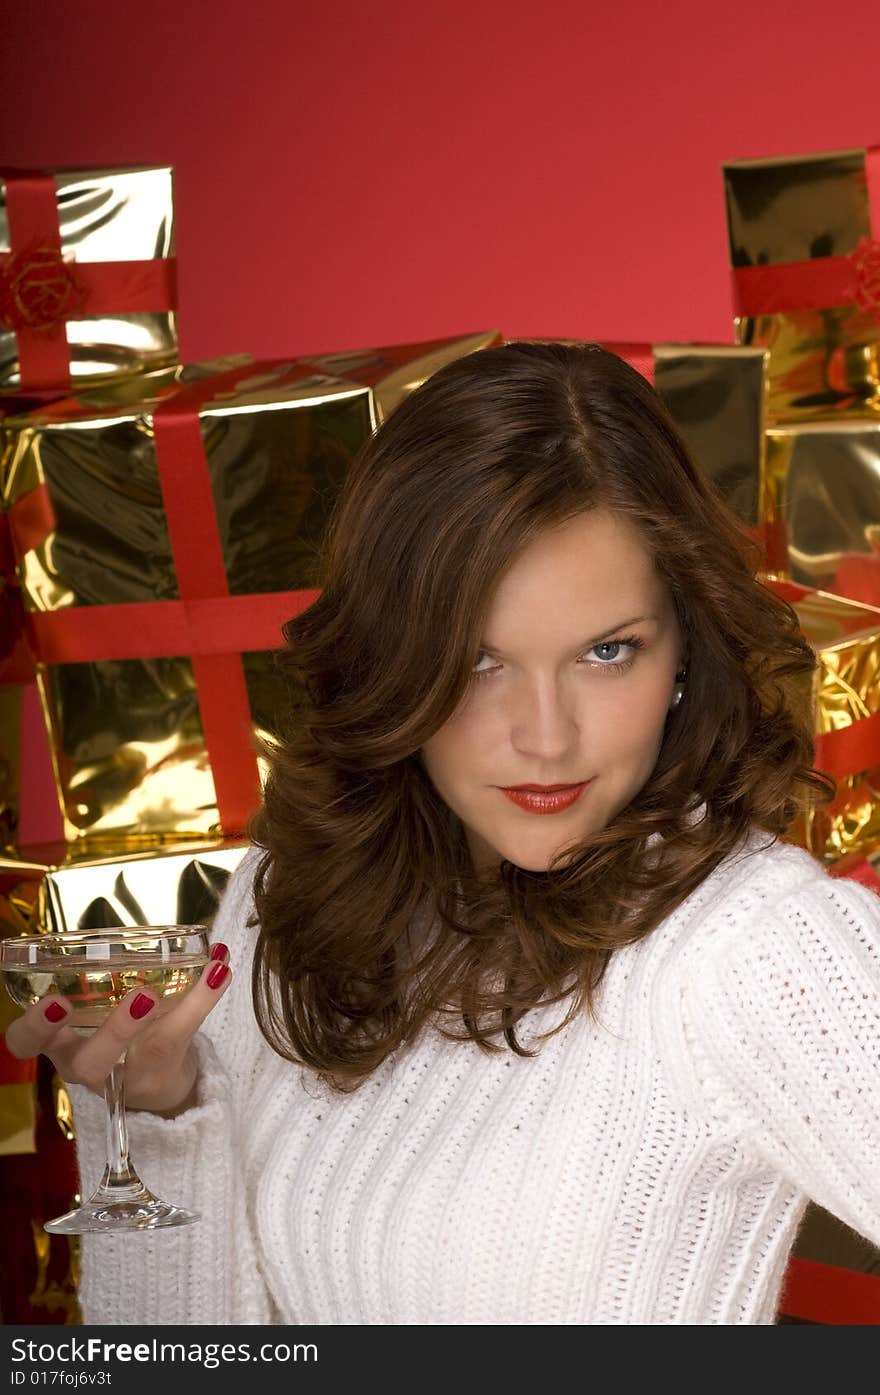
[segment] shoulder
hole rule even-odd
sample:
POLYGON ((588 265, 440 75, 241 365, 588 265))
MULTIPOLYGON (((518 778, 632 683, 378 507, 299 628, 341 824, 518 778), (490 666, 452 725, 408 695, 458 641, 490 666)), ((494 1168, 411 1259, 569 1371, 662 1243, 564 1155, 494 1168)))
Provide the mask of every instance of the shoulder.
POLYGON ((820 861, 801 847, 781 841, 759 830, 754 830, 744 845, 723 860, 694 895, 698 911, 687 918, 687 926, 678 943, 679 959, 688 977, 734 958, 758 968, 762 964, 796 964, 811 960, 831 962, 854 954, 876 969, 880 964, 880 896, 868 887, 845 877, 834 877, 820 861))
POLYGON ((719 902, 744 903, 757 906, 776 900, 819 878, 831 879, 822 862, 801 846, 783 841, 776 836, 754 826, 741 844, 726 855, 707 878, 707 884, 717 895, 719 902))
MULTIPOLYGON (((841 884, 830 875, 821 862, 801 846, 786 842, 755 826, 736 848, 732 849, 654 932, 668 969, 687 972, 695 959, 722 952, 727 945, 738 942, 775 918, 779 905, 811 901, 818 887, 823 894, 841 884)), ((863 886, 857 890, 875 901, 880 910, 880 899, 863 886)))

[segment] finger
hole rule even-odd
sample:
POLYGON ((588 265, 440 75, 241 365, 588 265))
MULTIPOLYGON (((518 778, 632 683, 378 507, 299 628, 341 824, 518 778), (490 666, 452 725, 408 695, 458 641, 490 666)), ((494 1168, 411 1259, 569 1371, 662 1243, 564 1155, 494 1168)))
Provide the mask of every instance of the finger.
POLYGON ((127 995, 78 1054, 76 1065, 79 1080, 97 1090, 122 1054, 138 1037, 139 1063, 159 1067, 169 1066, 182 1059, 195 1032, 225 991, 231 976, 228 964, 212 960, 205 968, 197 984, 171 1005, 165 1001, 161 1018, 153 1018, 158 999, 150 990, 136 989, 127 995))
POLYGON ((10 1053, 17 1059, 26 1059, 42 1054, 61 1052, 65 1048, 80 1041, 71 1028, 72 1008, 68 1000, 57 994, 50 994, 28 1008, 10 1024, 5 1033, 5 1042, 10 1053))
POLYGON ((146 1028, 159 1000, 156 994, 145 988, 133 988, 108 1015, 97 1031, 83 1042, 76 1059, 76 1073, 78 1082, 100 1092, 110 1072, 140 1032, 146 1028))
MULTIPOLYGON (((225 994, 232 980, 232 971, 225 959, 217 957, 205 966, 199 980, 161 1019, 143 1043, 144 1056, 183 1056, 191 1040, 209 1014, 225 994)), ((219 947, 229 953, 225 946, 219 947)))
POLYGON ((134 1074, 129 1081, 129 1101, 133 1106, 164 1112, 172 1107, 176 1113, 191 1096, 198 1071, 197 1060, 193 1053, 193 1041, 202 1023, 226 991, 231 980, 231 973, 225 960, 218 958, 206 966, 198 983, 165 1012, 154 1020, 151 1030, 139 1035, 132 1047, 129 1064, 134 1074))

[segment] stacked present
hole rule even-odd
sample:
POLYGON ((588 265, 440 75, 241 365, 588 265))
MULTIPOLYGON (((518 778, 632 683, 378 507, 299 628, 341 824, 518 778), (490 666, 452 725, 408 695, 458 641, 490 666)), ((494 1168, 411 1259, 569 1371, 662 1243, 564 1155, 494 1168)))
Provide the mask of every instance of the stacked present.
POLYGON ((80 172, 45 172, 0 170, 0 403, 21 405, 65 392, 74 381, 85 385, 172 362, 177 358, 176 303, 172 171, 168 166, 80 172))
POLYGON ((768 353, 765 349, 731 345, 683 344, 636 344, 607 341, 603 346, 626 360, 649 380, 663 400, 690 452, 740 517, 752 539, 760 544, 766 570, 774 569, 781 559, 773 525, 762 506, 767 408, 768 353))
MULTIPOLYGON (((0 935, 105 926, 208 922, 240 857, 263 777, 255 737, 281 733, 291 701, 274 662, 283 623, 315 599, 318 543, 340 485, 361 445, 407 394, 450 359, 504 341, 492 331, 448 340, 267 362, 240 357, 184 366, 177 349, 172 170, 142 169, 0 176, 0 935)), ((805 817, 790 833, 840 874, 880 884, 880 683, 880 372, 880 168, 874 149, 800 159, 739 162, 725 166, 738 344, 608 344, 653 381, 691 450, 763 549, 765 579, 794 605, 818 659, 813 692, 818 765, 838 778, 838 799, 805 817)), ((46 1065, 13 1061, 0 1044, 0 1179, 16 1284, 0 1294, 4 1322, 76 1321, 76 1252, 40 1222, 69 1205, 76 1184, 69 1110, 63 1088, 46 1065)), ((819 1208, 812 1208, 807 1255, 855 1269, 880 1268, 880 1256, 855 1252, 819 1208)))
MULTIPOLYGON (((738 342, 732 345, 606 343, 646 376, 664 400, 689 449, 763 550, 762 579, 793 606, 818 659, 808 699, 814 712, 817 766, 838 782, 834 801, 804 813, 785 835, 824 861, 832 875, 851 876, 880 891, 880 239, 880 148, 787 160, 740 161, 724 166, 738 342)), ((877 1296, 859 1289, 861 1274, 880 1275, 880 1252, 816 1206, 810 1206, 797 1240, 787 1280, 787 1311, 821 1321, 830 1308, 818 1297, 808 1260, 835 1266, 835 1310, 839 1315, 877 1306, 877 1296)))
POLYGON ((606 343, 644 373, 657 389, 691 451, 763 550, 763 579, 792 604, 818 657, 812 695, 816 727, 816 764, 839 781, 835 803, 809 813, 788 834, 826 862, 832 874, 856 876, 880 889, 880 814, 876 810, 880 773, 880 348, 880 160, 880 147, 826 155, 732 162, 724 166, 735 309, 736 345, 606 343))
POLYGON ((840 416, 874 411, 880 407, 880 338, 877 319, 880 303, 880 147, 794 157, 730 162, 723 167, 738 342, 766 346, 770 352, 770 403, 774 419, 795 422, 818 416, 829 422, 840 416))
MULTIPOLYGON (((256 364, 246 356, 187 366, 177 361, 172 175, 168 168, 56 174, 7 173, 0 184, 0 477, 3 585, 0 604, 0 935, 123 925, 209 922, 228 877, 245 850, 246 821, 258 804, 262 774, 254 736, 280 733, 291 702, 274 663, 283 623, 314 600, 319 537, 350 462, 374 429, 411 391, 449 360, 502 341, 492 330, 452 339, 256 364)), ((40 1221, 70 1205, 75 1176, 65 1095, 49 1072, 0 1053, 0 1187, 13 1204, 15 1287, 0 1296, 5 1321, 75 1321, 75 1256, 40 1221)))
MULTIPOLYGON (((765 420, 760 457, 742 515, 766 544, 766 582, 793 606, 818 659, 812 685, 817 767, 835 777, 838 789, 833 803, 806 811, 786 835, 823 860, 832 875, 851 876, 880 891, 880 147, 822 154, 730 162, 723 167, 737 340, 740 348, 766 352, 765 420)), ((877 1322, 880 1251, 813 1204, 798 1234, 786 1279, 785 1312, 814 1322, 877 1322)), ((720 482, 731 502, 740 508, 739 497, 720 482)))
POLYGON ((791 835, 827 863, 832 874, 853 875, 880 888, 873 869, 880 855, 880 815, 877 804, 880 770, 880 243, 880 146, 840 152, 728 163, 723 167, 737 335, 740 345, 766 349, 768 356, 767 414, 760 496, 761 523, 774 542, 767 580, 793 604, 819 659, 813 687, 818 766, 836 778, 839 792, 833 804, 802 819, 791 835))

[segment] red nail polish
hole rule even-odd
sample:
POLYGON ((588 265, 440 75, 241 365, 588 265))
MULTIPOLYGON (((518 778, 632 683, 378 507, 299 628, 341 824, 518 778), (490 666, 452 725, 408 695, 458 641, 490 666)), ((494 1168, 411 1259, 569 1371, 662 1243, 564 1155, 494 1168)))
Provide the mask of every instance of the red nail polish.
POLYGON ((55 1024, 61 1021, 66 1015, 66 1009, 60 1004, 56 1002, 49 1003, 44 1011, 44 1015, 49 1022, 55 1024))
POLYGON ((155 1005, 155 1001, 143 993, 139 993, 135 999, 130 1004, 130 1013, 133 1018, 137 1019, 141 1019, 149 1013, 155 1005))
POLYGON ((229 951, 227 946, 221 942, 217 942, 212 948, 210 952, 210 958, 213 960, 227 959, 229 951))
POLYGON ((213 989, 218 989, 229 973, 229 965, 217 962, 212 966, 207 975, 207 983, 213 989))

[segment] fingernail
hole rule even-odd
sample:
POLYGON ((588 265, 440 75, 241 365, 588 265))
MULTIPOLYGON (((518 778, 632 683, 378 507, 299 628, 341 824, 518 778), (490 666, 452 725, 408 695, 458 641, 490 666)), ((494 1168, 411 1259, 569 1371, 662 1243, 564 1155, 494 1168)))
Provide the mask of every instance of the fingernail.
POLYGON ((215 963, 208 972, 207 977, 207 984, 213 989, 217 989, 223 983, 229 972, 229 966, 224 963, 215 963))
POLYGON ((227 959, 229 951, 227 946, 221 942, 217 942, 212 948, 210 952, 210 958, 213 960, 227 959))
POLYGON ((56 1002, 49 1003, 44 1011, 44 1015, 48 1021, 54 1024, 60 1022, 67 1014, 67 1010, 60 1004, 56 1002))
POLYGON ((155 1001, 145 994, 139 993, 130 1005, 130 1013, 133 1018, 137 1019, 141 1019, 149 1013, 155 1005, 155 1001))

